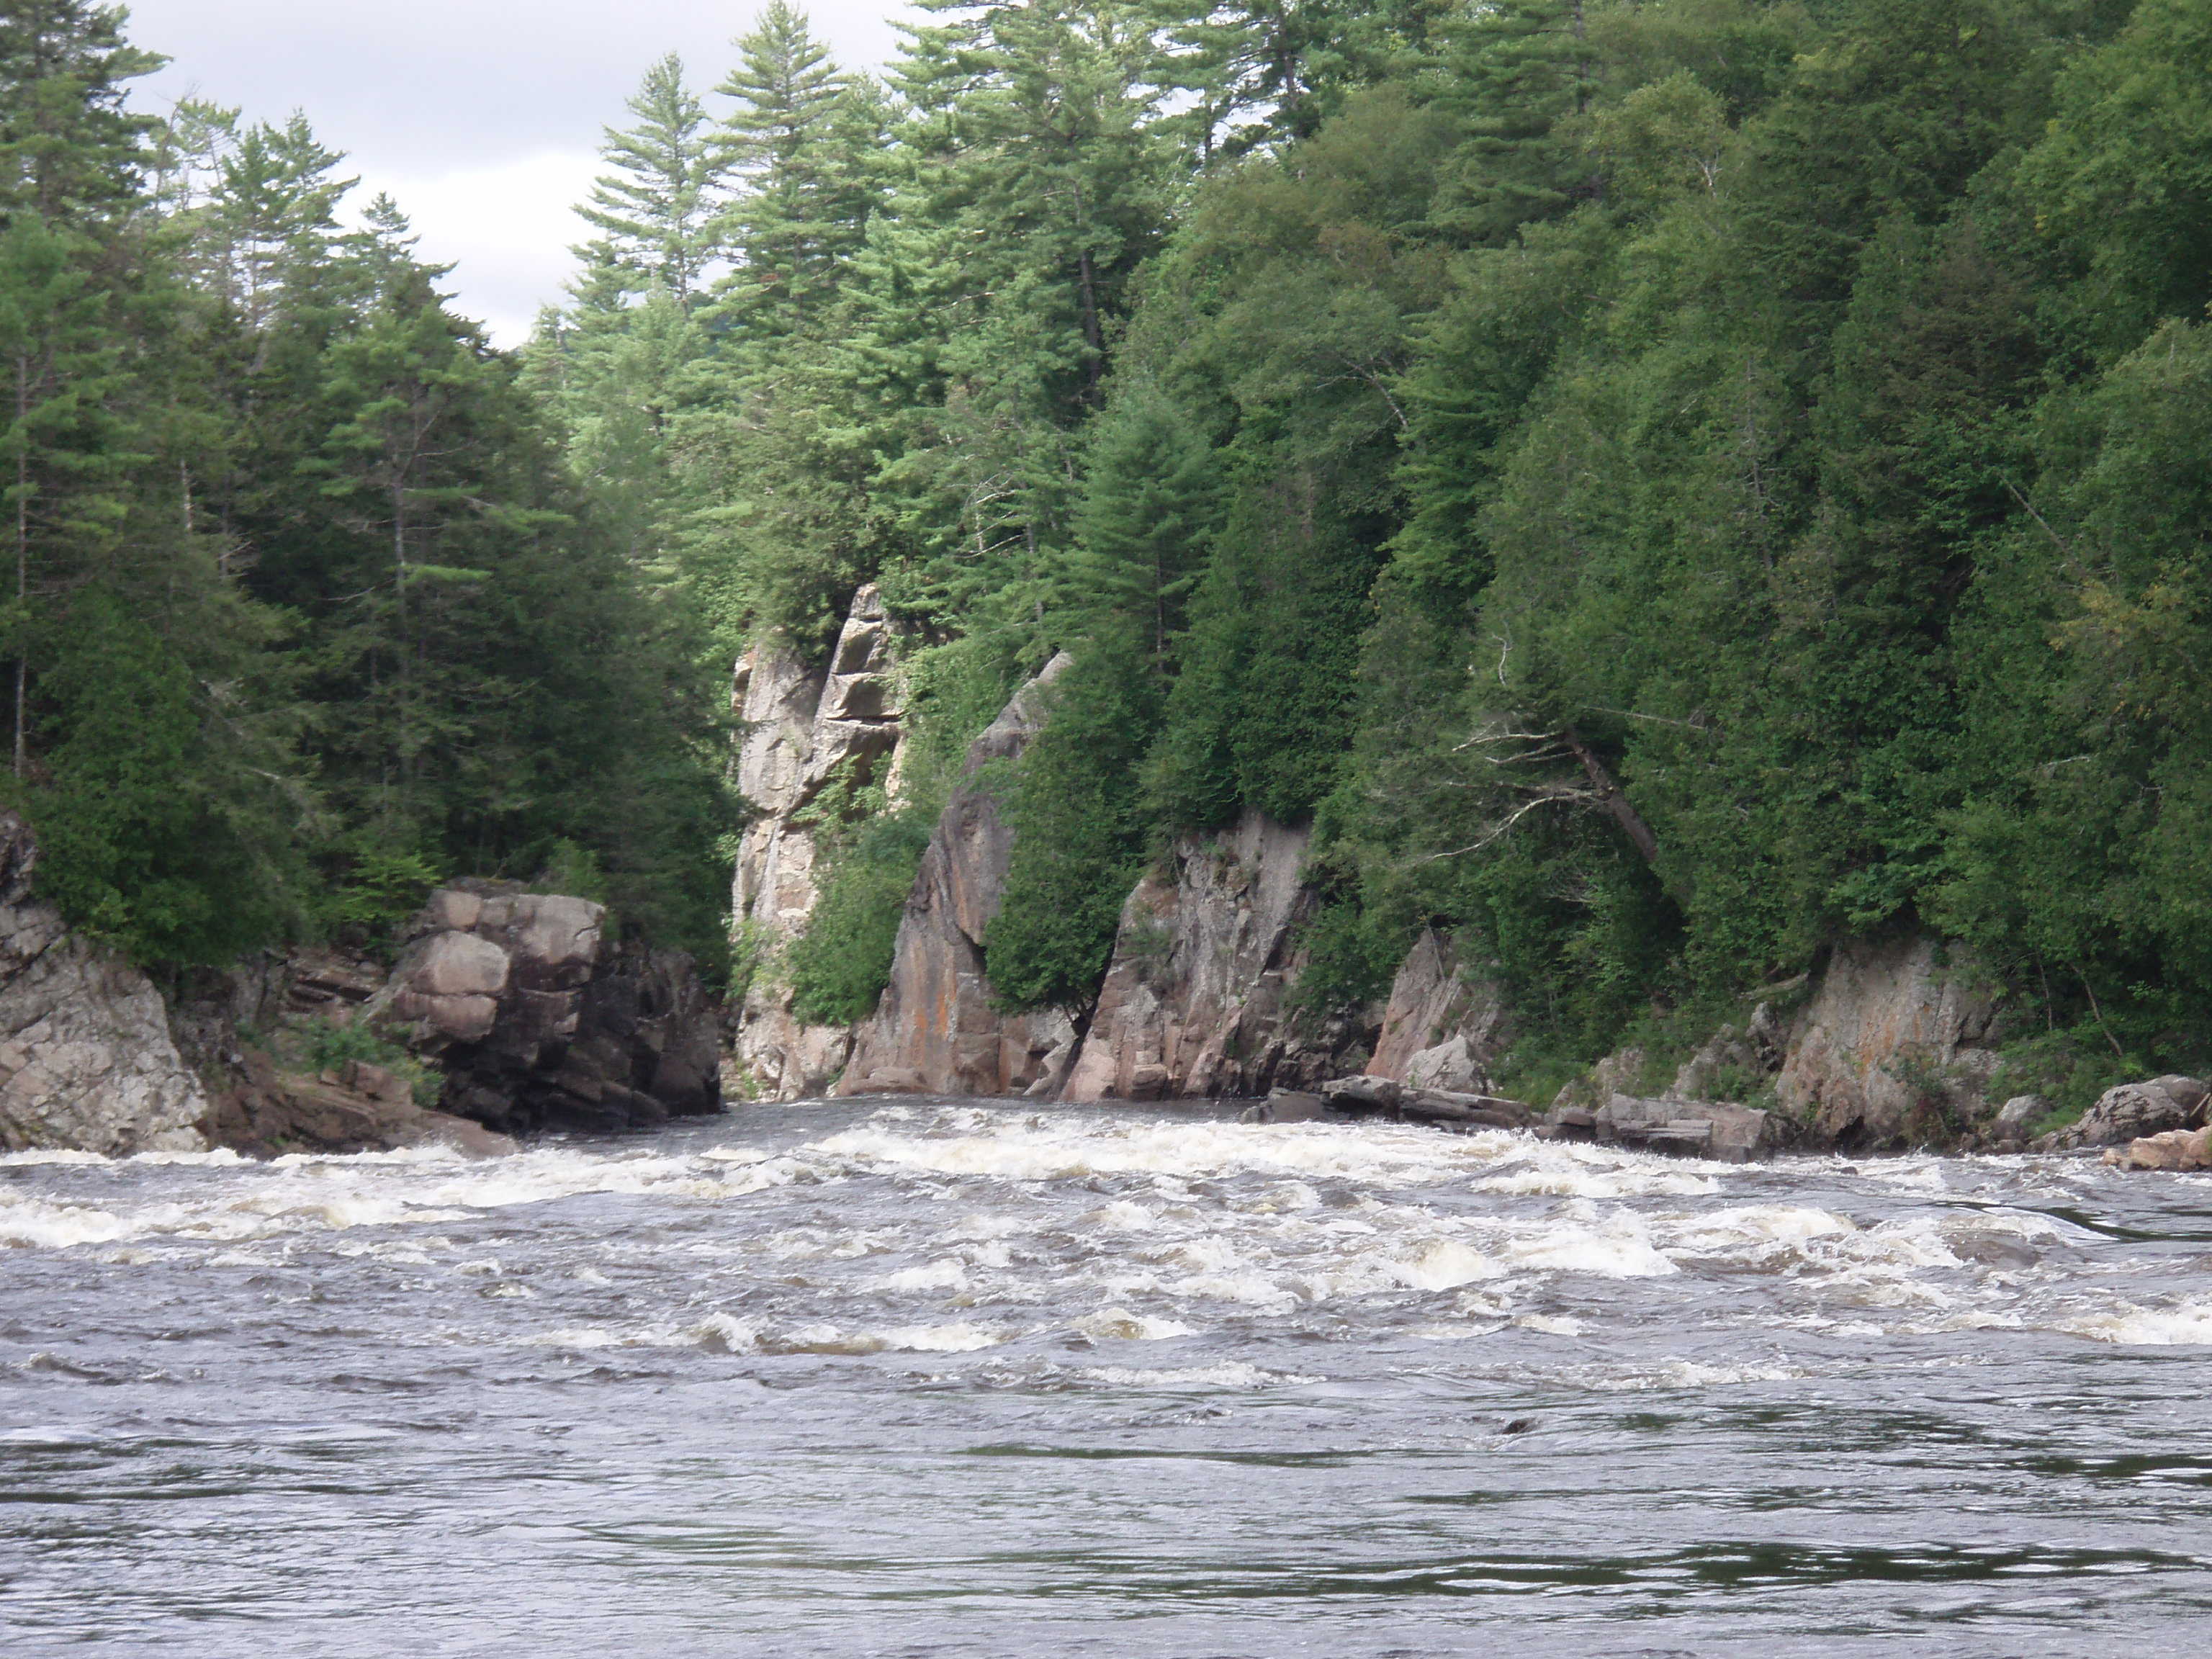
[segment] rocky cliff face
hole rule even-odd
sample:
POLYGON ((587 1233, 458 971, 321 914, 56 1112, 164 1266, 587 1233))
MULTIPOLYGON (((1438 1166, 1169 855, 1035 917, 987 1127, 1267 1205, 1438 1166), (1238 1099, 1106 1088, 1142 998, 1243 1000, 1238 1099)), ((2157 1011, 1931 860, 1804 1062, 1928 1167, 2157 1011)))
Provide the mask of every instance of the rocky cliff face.
POLYGON ((812 670, 788 649, 771 642, 757 646, 738 665, 732 697, 745 727, 738 757, 738 788, 759 812, 743 834, 736 866, 732 910, 769 969, 756 977, 736 1012, 733 1052, 757 1091, 770 1098, 793 1099, 823 1093, 848 1061, 853 1034, 848 1028, 811 1026, 798 1018, 772 965, 776 954, 802 933, 817 897, 814 834, 805 816, 825 788, 842 783, 895 785, 902 714, 896 669, 896 632, 872 585, 858 593, 828 665, 812 670))
POLYGON ((1019 756, 1044 725, 1045 690, 1070 665, 1063 653, 1024 687, 968 751, 963 784, 948 800, 924 856, 898 930, 890 979, 875 1014, 858 1028, 839 1093, 919 1092, 1000 1095, 1049 1089, 1073 1050, 1074 1029, 1066 1018, 1054 1012, 1009 1017, 994 1010, 984 974, 983 940, 999 908, 1011 860, 1013 834, 1000 815, 982 769, 1019 756))
POLYGON ((1296 934, 1314 906, 1301 876, 1310 834, 1249 812, 1231 833, 1182 838, 1165 867, 1146 876, 1124 906, 1111 964, 1093 1016, 1060 1097, 1071 1102, 1265 1093, 1272 1085, 1304 1087, 1334 1074, 1351 1034, 1336 1026, 1308 1035, 1294 1030, 1284 1006, 1300 966, 1296 934))
POLYGON ((13 813, 0 812, 0 1149, 70 1148, 112 1155, 202 1149, 206 1144, 197 1126, 210 1105, 199 1080, 178 1054, 161 997, 146 976, 118 957, 71 933, 57 911, 30 895, 36 851, 26 824, 13 813))
POLYGON ((1991 1048, 1997 1012, 1994 998, 1971 973, 1942 967, 1936 940, 1923 936, 1882 941, 1856 941, 1837 947, 1808 1001, 1790 1024, 1775 1092, 1782 1108, 1820 1144, 1873 1149, 1955 1130, 1978 1115, 1999 1059, 1991 1048))
POLYGON ((443 1070, 445 1110, 506 1133, 547 1128, 601 1132, 659 1125, 672 1116, 720 1110, 718 1038, 714 1011, 686 954, 606 942, 604 907, 579 897, 526 893, 511 884, 466 881, 433 894, 386 987, 365 1005, 362 1018, 401 1035, 410 1048, 443 1070))
POLYGON ((1490 1066, 1510 1039, 1510 1024, 1500 989, 1486 977, 1465 969, 1452 939, 1432 930, 1425 931, 1395 976, 1369 1073, 1418 1089, 1486 1093, 1492 1086, 1490 1066))

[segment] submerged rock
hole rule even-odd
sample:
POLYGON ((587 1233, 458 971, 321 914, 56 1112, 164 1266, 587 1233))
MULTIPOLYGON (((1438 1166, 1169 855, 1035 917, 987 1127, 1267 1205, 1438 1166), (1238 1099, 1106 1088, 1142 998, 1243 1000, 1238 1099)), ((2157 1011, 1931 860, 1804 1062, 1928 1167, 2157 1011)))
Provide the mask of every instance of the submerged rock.
POLYGON ((997 1009, 984 972, 984 939, 1001 902, 1012 850, 1013 833, 1001 814, 985 768, 1017 758, 1044 727, 1048 690, 1072 664, 1063 653, 1021 690, 968 751, 963 784, 946 802, 899 922, 890 977, 875 1013, 854 1031, 852 1056, 836 1093, 920 1092, 994 1096, 1055 1086, 1075 1046, 1074 1025, 1058 1011, 1010 1015, 997 1009))
POLYGON ((58 1148, 121 1156, 146 1151, 198 1151, 207 1144, 197 1126, 210 1107, 204 1088, 178 1053, 161 995, 146 975, 116 954, 72 933, 57 909, 32 896, 32 878, 38 854, 27 825, 15 814, 0 810, 0 1149, 58 1148))

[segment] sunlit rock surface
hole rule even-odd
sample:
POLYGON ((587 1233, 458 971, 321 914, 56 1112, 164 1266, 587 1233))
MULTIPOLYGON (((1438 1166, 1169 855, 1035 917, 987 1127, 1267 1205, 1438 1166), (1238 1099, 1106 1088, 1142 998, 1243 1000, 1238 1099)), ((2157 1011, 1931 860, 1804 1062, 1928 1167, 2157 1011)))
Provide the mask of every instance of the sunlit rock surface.
POLYGON ((852 1055, 838 1093, 916 1092, 1003 1095, 1053 1085, 1073 1048, 1074 1029, 1066 1015, 1054 1011, 1013 1015, 997 1011, 984 972, 984 939, 1002 900, 1014 842, 983 769, 1017 758, 1044 726, 1047 690, 1071 663, 1063 653, 1021 690, 967 753, 963 783, 948 800, 924 856, 898 930, 890 977, 875 1014, 855 1030, 852 1055))
POLYGON ((36 848, 26 823, 12 812, 0 811, 0 1149, 63 1148, 109 1154, 198 1150, 206 1144, 196 1126, 209 1107, 202 1085, 178 1054, 161 995, 145 975, 118 956, 74 934, 56 909, 31 896, 36 848))

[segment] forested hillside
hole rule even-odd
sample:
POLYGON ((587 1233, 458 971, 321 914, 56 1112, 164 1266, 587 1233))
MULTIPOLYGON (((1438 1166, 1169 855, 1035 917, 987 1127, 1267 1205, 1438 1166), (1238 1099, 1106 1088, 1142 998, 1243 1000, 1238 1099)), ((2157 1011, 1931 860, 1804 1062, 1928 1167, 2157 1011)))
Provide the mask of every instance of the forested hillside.
POLYGON ((1121 899, 1168 842, 1254 811, 1316 826, 1309 1009, 1372 999, 1424 927, 1453 928, 1508 988, 1525 1033, 1507 1069, 1533 1087, 1625 1040, 1682 1041, 1747 990, 1802 975, 1840 939, 1924 928, 1965 947, 2032 1010, 2012 1063, 2061 1095, 2212 1051, 2212 706, 2198 669, 2211 640, 2212 10, 2181 0, 1483 0, 936 3, 880 77, 844 72, 781 0, 715 65, 653 64, 607 148, 572 296, 511 359, 447 312, 388 204, 341 230, 342 164, 307 132, 189 108, 158 125, 117 101, 140 60, 102 8, 44 0, 7 9, 0 82, 16 795, 42 827, 56 896, 147 956, 202 957, 362 909, 422 872, 594 866, 667 929, 711 932, 717 776, 716 678, 757 636, 824 653, 855 590, 872 580, 907 629, 910 751, 898 797, 858 787, 824 805, 828 882, 808 934, 779 963, 812 1018, 855 1019, 884 982, 897 913, 958 751, 1026 672, 1068 649, 1051 724, 1006 784, 1017 851, 988 967, 1009 1007, 1084 1006, 1103 974, 1121 899))
POLYGON ((620 525, 570 481, 556 434, 511 361, 447 308, 398 207, 380 199, 340 227, 350 180, 304 121, 251 126, 232 112, 190 103, 158 120, 125 104, 128 84, 158 62, 125 40, 123 9, 70 0, 18 0, 0 8, 0 450, 7 545, 4 692, 13 752, 0 790, 38 829, 40 887, 79 924, 153 964, 221 963, 252 947, 403 915, 446 873, 515 874, 602 889, 662 934, 714 950, 720 812, 714 713, 686 617, 630 565, 620 525))

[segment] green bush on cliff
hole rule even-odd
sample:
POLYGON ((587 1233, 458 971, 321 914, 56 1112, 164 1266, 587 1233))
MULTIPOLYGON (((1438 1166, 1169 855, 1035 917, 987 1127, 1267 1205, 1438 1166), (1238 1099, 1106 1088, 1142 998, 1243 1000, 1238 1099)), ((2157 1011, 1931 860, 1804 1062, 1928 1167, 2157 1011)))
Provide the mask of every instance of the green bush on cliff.
POLYGON ((933 815, 910 809, 880 813, 852 828, 823 849, 826 871, 817 865, 819 895, 804 934, 789 946, 785 964, 798 1016, 811 1024, 842 1024, 857 1022, 872 1012, 890 977, 899 921, 931 833, 933 815))
POLYGON ((986 972, 1000 1005, 1012 1011, 1054 1007, 1074 1010, 1089 1005, 1106 969, 1123 902, 1142 871, 1148 827, 1134 784, 1138 765, 1158 720, 1157 687, 1139 650, 1127 643, 1121 649, 1095 649, 1051 687, 1048 723, 1011 769, 1000 805, 1014 838, 1001 906, 986 939, 986 972))

